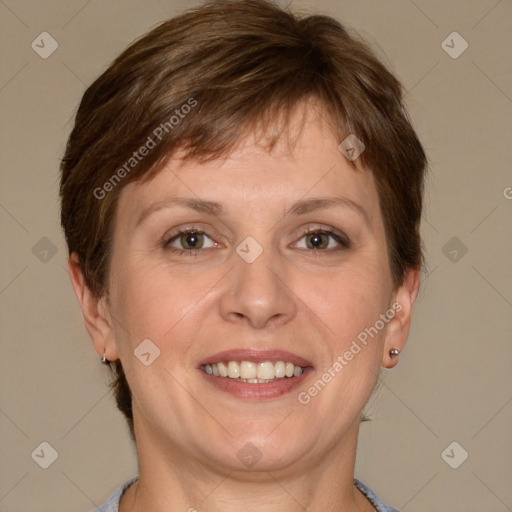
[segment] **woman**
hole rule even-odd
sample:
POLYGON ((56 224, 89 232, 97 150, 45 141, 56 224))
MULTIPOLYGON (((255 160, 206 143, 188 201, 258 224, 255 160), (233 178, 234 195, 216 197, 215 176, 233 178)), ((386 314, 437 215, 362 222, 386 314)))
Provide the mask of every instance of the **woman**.
POLYGON ((97 354, 115 371, 114 393, 136 443, 139 471, 100 507, 100 511, 219 511, 394 511, 353 475, 361 414, 376 384, 380 367, 394 368, 408 336, 422 261, 419 231, 426 157, 403 107, 401 85, 358 37, 327 16, 299 17, 263 0, 208 2, 162 24, 126 49, 84 93, 61 165, 61 218, 69 250, 69 266, 72 283, 97 354))

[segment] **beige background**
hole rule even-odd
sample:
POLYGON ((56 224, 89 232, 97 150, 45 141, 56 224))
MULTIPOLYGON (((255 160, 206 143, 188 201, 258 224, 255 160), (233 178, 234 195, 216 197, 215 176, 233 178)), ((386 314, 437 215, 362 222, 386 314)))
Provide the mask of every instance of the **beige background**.
MULTIPOLYGON (((362 32, 403 81, 413 121, 432 161, 422 229, 429 267, 416 308, 413 330, 398 367, 387 373, 372 410, 373 422, 362 426, 355 474, 385 501, 406 512, 504 512, 512 510, 512 454, 510 433, 512 421, 512 264, 512 175, 511 168, 512 74, 510 52, 512 45, 512 3, 508 0, 453 1, 371 0, 298 0, 292 5, 330 14, 362 32), (447 54, 440 43, 456 30, 470 45, 456 60, 447 54), (446 460, 460 462, 463 448, 470 456, 455 470, 440 455, 455 440, 458 444, 446 460)), ((2 382, 0 428, 2 448, 0 510, 4 512, 60 511, 84 512, 103 502, 113 489, 136 472, 136 460, 124 420, 114 407, 106 385, 108 374, 92 349, 66 270, 66 250, 58 218, 58 165, 71 125, 71 120, 83 92, 125 46, 159 22, 194 3, 182 1, 58 0, 0 0, 2 59, 0 79, 2 183, 0 197, 1 242, 0 301, 2 347, 1 368, 2 382), (48 31, 60 46, 48 59, 42 59, 30 46, 42 31, 48 31), (42 469, 30 455, 45 440, 58 452, 58 459, 47 469, 42 469)))

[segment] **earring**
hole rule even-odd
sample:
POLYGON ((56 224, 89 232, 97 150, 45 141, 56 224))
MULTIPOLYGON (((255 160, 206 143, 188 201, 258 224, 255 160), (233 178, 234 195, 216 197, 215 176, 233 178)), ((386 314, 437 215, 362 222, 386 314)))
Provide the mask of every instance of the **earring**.
POLYGON ((107 365, 111 362, 106 358, 105 351, 104 354, 102 358, 101 357, 101 362, 106 365, 107 365))
POLYGON ((400 352, 398 349, 391 349, 389 352, 390 357, 393 358, 399 356, 400 352))

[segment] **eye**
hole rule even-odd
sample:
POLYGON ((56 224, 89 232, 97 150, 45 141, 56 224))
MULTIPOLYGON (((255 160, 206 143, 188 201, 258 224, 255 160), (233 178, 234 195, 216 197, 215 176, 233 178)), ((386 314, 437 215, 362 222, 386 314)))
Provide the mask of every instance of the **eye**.
MULTIPOLYGON (((320 253, 330 252, 350 248, 350 243, 348 237, 342 233, 335 232, 333 228, 310 227, 305 230, 303 235, 294 247, 310 250, 320 253), (301 244, 300 240, 306 240, 301 244)), ((219 244, 211 239, 206 233, 196 228, 187 228, 177 232, 176 234, 163 243, 164 248, 170 252, 180 255, 189 256, 197 256, 201 253, 200 249, 206 249, 220 246, 219 244)))
POLYGON ((207 235, 203 232, 196 229, 186 229, 179 232, 164 243, 165 248, 172 252, 179 253, 187 253, 190 255, 200 249, 208 248, 218 246, 217 242, 215 242, 207 235), (180 248, 173 244, 179 244, 180 248), (209 244, 206 239, 210 240, 209 244))
POLYGON ((305 239, 305 246, 296 245, 300 248, 314 250, 319 250, 336 249, 337 244, 343 248, 349 248, 350 244, 347 237, 341 233, 337 233, 331 228, 327 229, 323 228, 308 228, 300 240, 305 239))

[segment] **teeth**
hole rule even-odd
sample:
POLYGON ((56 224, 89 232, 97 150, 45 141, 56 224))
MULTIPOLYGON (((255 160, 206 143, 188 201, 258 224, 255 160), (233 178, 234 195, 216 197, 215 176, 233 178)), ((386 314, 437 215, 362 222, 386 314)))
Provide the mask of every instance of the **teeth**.
POLYGON ((240 376, 240 365, 236 362, 231 360, 228 364, 228 377, 234 379, 239 378, 240 376))
POLYGON ((286 367, 286 363, 282 361, 279 361, 274 364, 274 370, 276 379, 277 378, 284 378, 286 375, 285 371, 286 367))
POLYGON ((243 379, 250 379, 252 380, 257 378, 257 372, 256 363, 252 362, 244 361, 242 361, 240 365, 240 377, 243 379))
POLYGON ((268 362, 262 362, 258 364, 257 369, 257 375, 258 379, 262 379, 269 380, 275 378, 274 364, 271 362, 266 361, 268 362))
POLYGON ((273 382, 277 379, 269 379, 271 380, 263 379, 237 379, 241 382, 250 383, 266 383, 273 382))
POLYGON ((227 377, 228 375, 227 367, 225 366, 223 362, 220 362, 216 364, 218 365, 212 365, 212 370, 214 366, 217 366, 220 378, 221 377, 227 377))
POLYGON ((295 366, 292 362, 277 361, 273 363, 269 361, 265 361, 257 363, 246 361, 228 361, 214 364, 203 365, 203 369, 207 374, 222 377, 226 377, 248 383, 266 383, 275 381, 276 379, 296 377, 301 376, 304 370, 301 366, 295 366))

